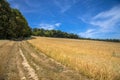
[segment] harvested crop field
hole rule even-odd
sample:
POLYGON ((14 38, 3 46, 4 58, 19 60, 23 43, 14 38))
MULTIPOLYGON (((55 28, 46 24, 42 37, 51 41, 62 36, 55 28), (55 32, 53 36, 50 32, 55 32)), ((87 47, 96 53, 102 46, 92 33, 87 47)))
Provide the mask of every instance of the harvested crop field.
POLYGON ((120 80, 120 43, 110 42, 97 41, 87 40, 80 40, 70 39, 52 38, 40 37, 36 37, 36 39, 32 39, 27 41, 40 51, 44 53, 49 57, 50 57, 64 65, 74 70, 83 75, 88 77, 89 79, 100 80, 120 80))

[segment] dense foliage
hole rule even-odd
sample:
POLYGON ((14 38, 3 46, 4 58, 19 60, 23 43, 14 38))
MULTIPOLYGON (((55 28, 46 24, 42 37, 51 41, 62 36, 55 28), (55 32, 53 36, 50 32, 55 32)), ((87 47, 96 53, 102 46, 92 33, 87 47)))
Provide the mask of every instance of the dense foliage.
POLYGON ((48 30, 36 28, 33 28, 32 30, 32 34, 33 36, 37 36, 50 37, 63 38, 70 38, 75 39, 88 40, 102 41, 113 42, 120 42, 120 40, 118 39, 97 39, 87 38, 81 37, 76 34, 64 32, 59 30, 48 30))
POLYGON ((59 30, 48 30, 35 28, 32 30, 34 36, 40 36, 49 37, 53 37, 66 38, 71 38, 78 39, 80 37, 78 35, 71 33, 63 32, 59 30))
POLYGON ((0 0, 0 39, 9 39, 18 38, 22 38, 27 37, 31 35, 31 30, 29 26, 28 25, 27 21, 26 20, 20 12, 20 11, 16 9, 12 9, 9 4, 6 0, 0 0))

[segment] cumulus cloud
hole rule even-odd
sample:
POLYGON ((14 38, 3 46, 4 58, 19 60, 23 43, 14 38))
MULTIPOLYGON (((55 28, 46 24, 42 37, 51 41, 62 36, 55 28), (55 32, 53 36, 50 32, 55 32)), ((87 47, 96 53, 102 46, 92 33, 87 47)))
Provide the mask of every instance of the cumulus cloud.
POLYGON ((56 23, 55 26, 58 27, 62 24, 60 23, 56 23))
POLYGON ((61 23, 50 24, 42 23, 38 25, 35 27, 42 28, 48 30, 56 29, 56 28, 61 26, 61 23))

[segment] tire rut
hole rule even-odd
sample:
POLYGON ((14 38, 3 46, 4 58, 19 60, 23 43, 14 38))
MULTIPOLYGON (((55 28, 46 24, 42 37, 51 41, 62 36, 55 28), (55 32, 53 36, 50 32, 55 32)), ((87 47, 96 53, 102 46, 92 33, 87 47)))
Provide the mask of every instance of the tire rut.
POLYGON ((19 50, 20 54, 23 59, 23 60, 22 64, 24 69, 27 70, 28 74, 30 80, 39 80, 37 74, 36 74, 34 69, 30 66, 25 56, 24 55, 22 50, 20 48, 19 50))
POLYGON ((88 80, 86 77, 80 74, 75 71, 68 68, 54 60, 55 59, 50 58, 44 54, 38 51, 34 48, 28 43, 24 41, 24 42, 21 43, 21 45, 26 54, 25 55, 27 59, 28 57, 28 60, 31 65, 35 69, 37 74, 38 74, 39 78, 41 78, 41 80, 43 79, 44 80, 88 80))
POLYGON ((28 42, 24 41, 8 41, 6 42, 1 44, 0 47, 0 80, 88 80, 88 79, 75 71, 63 65, 51 58, 47 56, 43 53, 42 53, 29 44, 28 42))

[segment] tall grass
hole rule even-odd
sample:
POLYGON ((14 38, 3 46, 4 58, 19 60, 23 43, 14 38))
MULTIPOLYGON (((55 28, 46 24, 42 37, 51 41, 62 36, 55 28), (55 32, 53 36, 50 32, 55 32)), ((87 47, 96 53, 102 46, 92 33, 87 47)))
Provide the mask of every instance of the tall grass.
POLYGON ((92 78, 96 80, 120 80, 120 43, 105 42, 99 41, 81 40, 68 39, 52 38, 38 37, 38 38, 30 40, 27 41, 30 43, 38 49, 43 52, 47 55, 51 57, 65 65, 70 67, 84 75, 85 75, 90 78, 92 78))

